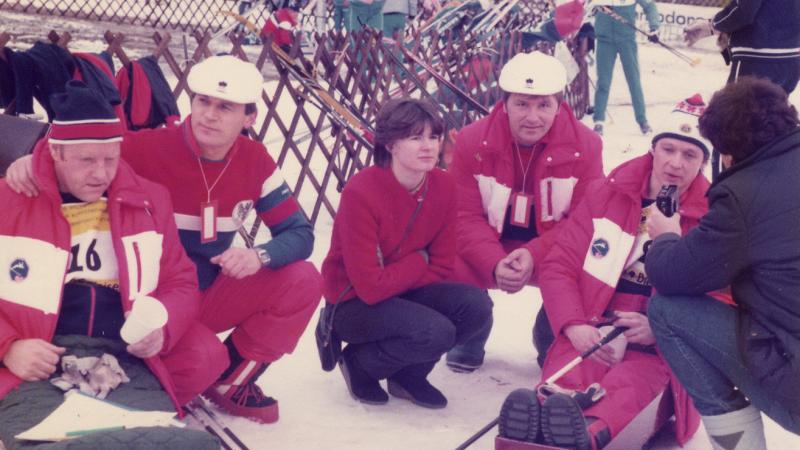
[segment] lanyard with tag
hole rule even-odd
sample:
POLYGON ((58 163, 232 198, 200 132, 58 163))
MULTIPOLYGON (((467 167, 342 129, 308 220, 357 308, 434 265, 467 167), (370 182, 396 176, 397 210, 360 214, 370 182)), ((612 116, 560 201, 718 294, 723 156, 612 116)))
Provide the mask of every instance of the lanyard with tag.
POLYGON ((533 195, 525 193, 527 174, 529 172, 530 166, 534 156, 535 148, 532 151, 528 161, 527 166, 523 166, 520 150, 515 140, 514 147, 520 164, 520 168, 523 176, 521 192, 515 192, 511 197, 511 208, 510 224, 520 227, 528 228, 530 224, 531 214, 531 207, 533 200, 533 195))
POLYGON ((216 241, 217 235, 218 201, 211 201, 211 192, 220 180, 228 167, 232 159, 232 154, 226 164, 211 186, 209 187, 199 155, 197 158, 198 165, 202 176, 207 195, 206 201, 200 203, 201 219, 201 243, 206 243, 216 241))

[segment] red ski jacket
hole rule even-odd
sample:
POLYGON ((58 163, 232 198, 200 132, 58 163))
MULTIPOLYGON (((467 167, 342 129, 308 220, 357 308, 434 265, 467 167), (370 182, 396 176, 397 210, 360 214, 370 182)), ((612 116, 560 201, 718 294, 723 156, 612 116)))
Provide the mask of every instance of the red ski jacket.
MULTIPOLYGON (((47 140, 43 138, 35 147, 33 159, 34 176, 41 189, 40 195, 30 198, 13 192, 4 180, 0 179, 0 202, 6 211, 0 216, 0 267, 6 275, 0 278, 0 358, 5 355, 14 340, 36 338, 52 341, 58 319, 65 276, 68 268, 71 246, 71 227, 61 212, 61 201, 52 158, 48 149, 47 140), (7 276, 11 271, 16 277, 7 276)), ((148 295, 162 302, 169 313, 162 354, 168 353, 194 320, 199 309, 199 294, 195 269, 179 241, 169 194, 163 187, 138 176, 124 161, 120 161, 118 171, 107 192, 110 226, 119 272, 119 289, 124 312, 132 308, 132 299, 139 295, 148 295)), ((144 360, 172 399, 177 411, 181 410, 175 398, 173 382, 158 355, 144 360)), ((5 368, 0 368, 0 399, 23 381, 5 368)))
MULTIPOLYGON (((542 266, 539 279, 544 305, 556 339, 549 351, 543 369, 543 373, 552 373, 559 368, 553 366, 573 357, 574 348, 562 331, 566 326, 574 324, 597 324, 613 299, 615 309, 645 313, 648 297, 615 292, 616 286, 632 253, 642 214, 642 199, 648 188, 653 161, 650 153, 621 164, 606 179, 595 182, 589 188, 592 193, 575 209, 563 228, 542 266), (603 252, 593 251, 592 246, 604 240, 603 252)), ((697 225, 708 208, 705 194, 710 184, 703 175, 698 175, 679 200, 679 211, 683 235, 697 225)), ((677 422, 676 426, 679 442, 684 443, 697 429, 699 418, 687 395, 675 378, 671 376, 677 422)), ((573 379, 588 379, 577 374, 572 374, 573 379)), ((572 370, 580 372, 583 366, 579 366, 572 370)), ((608 423, 613 429, 616 424, 608 423)))
POLYGON ((412 289, 442 281, 450 274, 455 253, 455 188, 450 174, 437 168, 428 173, 426 183, 419 195, 424 192, 424 200, 407 235, 406 229, 419 202, 419 197, 411 195, 396 179, 389 168, 371 167, 361 171, 349 180, 343 192, 334 224, 330 250, 323 263, 321 272, 324 280, 324 295, 329 304, 357 297, 369 304, 374 304, 412 289), (339 300, 341 295, 351 284, 353 288, 339 300), (423 257, 421 250, 427 251, 428 261, 423 257))
MULTIPOLYGON (((454 279, 483 288, 494 287, 494 267, 512 249, 524 246, 532 253, 536 269, 543 259, 557 233, 553 232, 559 224, 582 199, 590 182, 603 177, 600 137, 576 119, 568 105, 563 103, 548 134, 541 140, 546 143, 542 149, 535 149, 533 172, 533 190, 536 229, 539 236, 526 243, 518 242, 503 242, 500 238, 504 219, 514 184, 514 168, 513 139, 503 103, 499 101, 488 116, 462 129, 457 136, 451 171, 456 181, 458 194, 457 255, 454 270, 454 279)), ((535 269, 532 281, 539 271, 535 269)))

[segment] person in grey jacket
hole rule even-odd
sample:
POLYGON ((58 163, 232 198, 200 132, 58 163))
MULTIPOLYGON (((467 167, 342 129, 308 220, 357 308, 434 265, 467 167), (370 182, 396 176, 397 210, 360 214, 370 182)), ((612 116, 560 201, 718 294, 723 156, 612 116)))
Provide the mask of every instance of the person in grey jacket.
POLYGON ((401 40, 403 35, 407 19, 417 16, 417 0, 386 0, 383 6, 383 28, 384 36, 389 37, 394 37, 396 32, 401 40))
POLYGON ((723 156, 724 170, 708 191, 709 210, 697 227, 681 238, 677 213, 669 219, 655 211, 648 218, 648 231, 655 239, 646 257, 646 272, 658 293, 649 303, 648 316, 660 350, 699 410, 714 449, 766 449, 760 410, 790 432, 800 434, 800 177, 800 119, 781 87, 767 80, 744 76, 715 94, 699 123, 700 131, 723 156), (723 302, 705 293, 729 287, 733 302, 723 302))

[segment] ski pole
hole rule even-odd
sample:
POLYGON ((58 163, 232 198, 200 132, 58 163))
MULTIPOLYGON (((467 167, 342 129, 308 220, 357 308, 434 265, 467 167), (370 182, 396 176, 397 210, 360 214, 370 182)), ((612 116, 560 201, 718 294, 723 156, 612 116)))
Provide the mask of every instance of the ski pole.
MULTIPOLYGON (((601 340, 572 360, 561 369, 547 379, 543 384, 552 384, 566 373, 592 354, 604 345, 608 343, 617 337, 627 329, 627 327, 616 327, 610 332, 601 339, 601 340)), ((499 416, 498 416, 459 446, 456 450, 463 450, 479 439, 497 425, 499 421, 499 416)))
POLYGON ((544 385, 552 384, 573 368, 600 348, 614 339, 624 332, 628 328, 624 327, 616 327, 610 332, 601 339, 601 340, 572 360, 558 371, 545 380, 544 385))
POLYGON ((467 448, 497 425, 499 421, 499 416, 492 421, 486 425, 480 430, 455 449, 457 450, 464 450, 467 448))
MULTIPOLYGON (((637 32, 649 37, 651 34, 645 31, 631 23, 626 19, 614 11, 608 6, 604 5, 594 6, 595 10, 598 10, 637 32)), ((691 57, 673 47, 658 40, 655 41, 655 42, 685 62, 694 67, 700 63, 700 59, 691 57)))
POLYGON ((224 438, 209 424, 204 421, 194 410, 192 406, 185 406, 184 410, 190 415, 210 434, 217 438, 220 443, 223 450, 233 450, 226 442, 224 438))
POLYGON ((249 448, 239 439, 237 435, 230 430, 218 417, 211 409, 207 407, 204 400, 199 397, 195 403, 202 411, 208 415, 210 419, 218 425, 222 430, 235 444, 239 446, 241 450, 249 450, 249 448))

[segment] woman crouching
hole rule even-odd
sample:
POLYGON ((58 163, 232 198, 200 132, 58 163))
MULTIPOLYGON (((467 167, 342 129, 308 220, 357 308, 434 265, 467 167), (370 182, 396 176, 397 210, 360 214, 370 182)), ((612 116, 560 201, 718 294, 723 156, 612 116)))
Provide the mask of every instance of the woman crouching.
POLYGON ((366 168, 349 180, 342 194, 333 229, 331 247, 322 267, 326 302, 336 305, 332 331, 347 344, 339 364, 351 396, 364 404, 386 404, 389 398, 379 381, 386 378, 389 394, 428 408, 444 408, 448 402, 445 396, 427 381, 427 377, 441 356, 457 343, 463 343, 483 327, 490 315, 491 305, 486 292, 467 285, 443 282, 452 270, 455 253, 455 185, 449 173, 437 168, 443 125, 433 106, 423 101, 411 99, 394 99, 383 105, 376 120, 375 166, 366 168))

